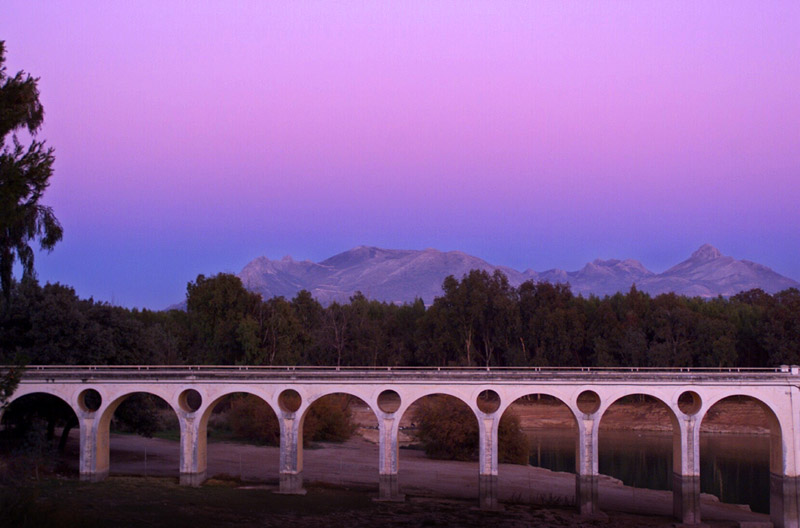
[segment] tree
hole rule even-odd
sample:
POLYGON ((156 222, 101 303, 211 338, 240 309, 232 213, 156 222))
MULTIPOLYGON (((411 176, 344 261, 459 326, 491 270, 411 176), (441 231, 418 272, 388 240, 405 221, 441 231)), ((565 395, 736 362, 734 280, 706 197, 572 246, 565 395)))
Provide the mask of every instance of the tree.
POLYGON ((53 149, 45 146, 44 142, 33 139, 27 148, 22 145, 15 132, 25 129, 34 138, 43 124, 44 111, 39 99, 37 80, 21 70, 13 76, 6 75, 5 60, 5 43, 0 40, 0 288, 7 301, 10 296, 14 261, 19 258, 24 276, 34 276, 34 252, 29 243, 38 238, 41 249, 51 250, 62 237, 63 230, 52 209, 39 203, 53 173, 53 149), (7 145, 6 138, 11 133, 11 144, 7 145))
POLYGON ((255 317, 262 301, 259 295, 246 290, 239 278, 231 274, 221 273, 207 279, 204 275, 198 275, 196 281, 187 284, 187 310, 196 345, 207 363, 216 364, 232 364, 241 362, 245 355, 242 339, 252 330, 247 323, 240 331, 243 321, 249 316, 255 317))

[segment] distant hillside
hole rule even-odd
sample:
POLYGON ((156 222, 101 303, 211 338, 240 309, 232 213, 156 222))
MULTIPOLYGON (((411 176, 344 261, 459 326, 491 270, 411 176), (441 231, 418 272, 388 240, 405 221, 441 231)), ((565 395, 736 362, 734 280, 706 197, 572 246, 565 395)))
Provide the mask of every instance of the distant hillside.
POLYGON ((654 273, 635 260, 594 260, 579 270, 570 272, 556 269, 539 272, 528 270, 521 272, 507 267, 493 265, 479 258, 457 251, 443 252, 435 249, 415 250, 395 250, 360 246, 317 263, 309 261, 296 261, 287 256, 279 260, 260 257, 247 264, 239 274, 246 288, 268 298, 275 296, 293 297, 301 288, 308 290, 321 302, 346 301, 358 290, 369 298, 390 302, 409 302, 419 297, 429 304, 440 294, 443 279, 451 274, 459 278, 474 268, 491 272, 499 270, 505 273, 512 285, 517 286, 527 280, 570 284, 574 293, 586 296, 593 294, 601 296, 626 291, 635 283, 638 289, 653 294, 672 292, 683 295, 709 297, 733 295, 744 290, 760 288, 770 293, 793 287, 800 287, 800 283, 779 274, 763 265, 722 255, 716 248, 705 244, 686 260, 659 274, 654 273))

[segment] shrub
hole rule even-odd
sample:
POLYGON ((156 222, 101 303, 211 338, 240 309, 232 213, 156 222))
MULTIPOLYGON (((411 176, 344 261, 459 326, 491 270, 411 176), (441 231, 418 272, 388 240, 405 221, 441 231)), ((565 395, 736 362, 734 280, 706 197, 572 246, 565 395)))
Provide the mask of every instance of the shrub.
MULTIPOLYGON (((306 415, 303 426, 303 441, 306 446, 313 441, 343 442, 351 437, 355 429, 349 408, 350 396, 336 394, 323 397, 312 404, 306 415)), ((270 445, 280 445, 280 429, 276 415, 266 403, 254 396, 245 395, 231 400, 228 416, 228 423, 234 435, 240 438, 270 445)))
MULTIPOLYGON (((479 441, 478 422, 473 412, 462 402, 451 397, 434 396, 422 399, 414 416, 417 428, 416 436, 422 445, 428 457, 438 459, 473 461, 478 459, 479 441)), ((501 463, 527 464, 529 451, 527 438, 521 430, 518 417, 508 410, 501 418, 498 433, 498 458, 501 463)))
POLYGON ((352 415, 349 408, 351 397, 343 394, 332 394, 324 397, 314 402, 311 406, 304 422, 304 443, 311 441, 343 442, 351 437, 356 427, 352 420, 352 415))
POLYGON ((280 437, 280 429, 276 415, 267 403, 257 397, 249 395, 232 398, 230 402, 230 409, 227 414, 230 427, 235 436, 244 439, 270 445, 279 445, 280 437))

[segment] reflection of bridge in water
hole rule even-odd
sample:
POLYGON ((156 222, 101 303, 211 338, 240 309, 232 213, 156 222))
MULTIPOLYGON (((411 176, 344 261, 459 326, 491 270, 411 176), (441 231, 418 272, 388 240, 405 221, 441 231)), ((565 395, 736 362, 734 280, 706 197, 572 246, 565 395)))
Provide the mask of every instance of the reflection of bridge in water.
POLYGON ((28 366, 12 401, 28 394, 45 393, 61 398, 76 412, 80 426, 80 476, 86 480, 102 480, 109 472, 109 426, 115 410, 125 398, 140 391, 161 397, 174 409, 180 424, 180 483, 197 486, 205 480, 207 423, 212 410, 221 399, 233 393, 248 393, 263 399, 276 413, 280 426, 280 492, 303 493, 303 462, 302 429, 307 410, 314 401, 329 394, 344 393, 363 399, 376 415, 379 429, 379 497, 385 500, 401 500, 398 482, 398 434, 400 418, 413 402, 427 395, 445 394, 463 401, 475 414, 479 427, 479 500, 482 508, 498 508, 497 493, 498 464, 497 446, 498 424, 503 413, 516 399, 533 394, 547 394, 568 405, 577 425, 576 452, 576 502, 582 514, 598 514, 598 428, 604 412, 618 399, 632 395, 646 395, 658 400, 668 408, 673 430, 673 512, 680 521, 689 524, 700 523, 699 427, 708 409, 726 397, 743 396, 755 399, 765 411, 770 427, 770 511, 774 526, 800 528, 800 367, 772 369, 658 369, 532 368, 528 369, 478 368, 307 368, 303 367, 135 366, 116 367, 28 366))

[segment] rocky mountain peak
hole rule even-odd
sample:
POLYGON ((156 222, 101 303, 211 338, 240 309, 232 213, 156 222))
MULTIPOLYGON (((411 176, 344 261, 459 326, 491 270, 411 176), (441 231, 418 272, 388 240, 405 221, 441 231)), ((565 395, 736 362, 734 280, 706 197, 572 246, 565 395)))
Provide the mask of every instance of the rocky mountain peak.
POLYGON ((722 253, 716 248, 709 244, 704 244, 689 257, 693 260, 703 260, 703 261, 716 259, 721 257, 722 253))
POLYGON ((363 291, 369 298, 390 302, 410 302, 419 297, 429 304, 442 293, 441 286, 445 277, 451 275, 460 278, 473 269, 481 269, 491 273, 498 269, 507 276, 511 285, 516 286, 527 280, 556 283, 569 283, 573 293, 583 295, 612 295, 617 292, 627 292, 634 283, 639 290, 654 295, 667 292, 703 297, 730 296, 756 287, 771 293, 792 287, 800 287, 798 283, 762 265, 725 256, 713 246, 705 244, 692 254, 690 258, 661 273, 653 273, 637 260, 596 259, 577 271, 549 270, 538 273, 531 269, 521 272, 507 267, 493 265, 477 257, 458 251, 443 252, 434 248, 422 250, 397 250, 368 246, 360 246, 331 257, 321 262, 297 261, 289 257, 275 262, 261 256, 248 264, 240 273, 244 286, 268 299, 278 294, 290 299, 301 289, 307 289, 324 304, 334 301, 346 302, 355 291, 363 291))

